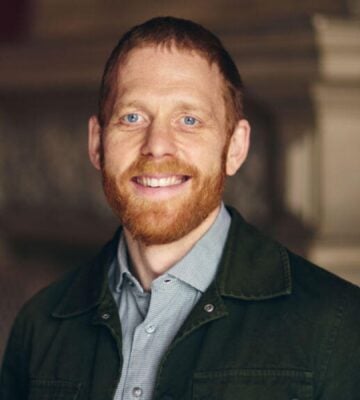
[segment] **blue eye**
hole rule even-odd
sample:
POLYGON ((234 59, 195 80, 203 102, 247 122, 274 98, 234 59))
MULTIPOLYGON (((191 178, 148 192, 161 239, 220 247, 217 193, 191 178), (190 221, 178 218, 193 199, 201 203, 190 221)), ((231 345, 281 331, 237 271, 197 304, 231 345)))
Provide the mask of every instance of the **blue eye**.
POLYGON ((125 122, 131 123, 130 124, 138 122, 140 118, 139 114, 133 113, 131 113, 126 115, 122 118, 126 121, 125 122))
POLYGON ((193 126, 198 122, 197 119, 191 116, 186 116, 182 118, 184 119, 183 120, 184 124, 189 126, 193 126))

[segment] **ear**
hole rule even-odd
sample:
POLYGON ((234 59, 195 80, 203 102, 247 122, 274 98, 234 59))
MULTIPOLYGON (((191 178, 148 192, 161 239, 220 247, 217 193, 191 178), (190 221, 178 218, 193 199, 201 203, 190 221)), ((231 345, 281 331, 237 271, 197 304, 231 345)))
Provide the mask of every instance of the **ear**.
POLYGON ((101 170, 101 128, 97 117, 95 115, 90 118, 88 124, 88 147, 89 157, 91 162, 96 169, 101 170))
POLYGON ((231 137, 228 149, 226 163, 226 174, 230 176, 235 174, 245 160, 247 156, 249 148, 250 142, 250 133, 251 129, 249 124, 247 120, 241 119, 237 124, 231 137))

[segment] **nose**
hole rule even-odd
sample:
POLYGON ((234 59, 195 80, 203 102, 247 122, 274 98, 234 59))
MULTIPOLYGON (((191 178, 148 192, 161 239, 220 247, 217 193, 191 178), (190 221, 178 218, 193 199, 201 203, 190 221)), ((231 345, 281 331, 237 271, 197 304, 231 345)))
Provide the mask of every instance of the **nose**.
POLYGON ((167 124, 160 123, 155 121, 153 121, 147 130, 141 150, 142 155, 149 156, 155 158, 161 158, 165 156, 169 156, 174 155, 176 151, 176 147, 171 129, 167 124))

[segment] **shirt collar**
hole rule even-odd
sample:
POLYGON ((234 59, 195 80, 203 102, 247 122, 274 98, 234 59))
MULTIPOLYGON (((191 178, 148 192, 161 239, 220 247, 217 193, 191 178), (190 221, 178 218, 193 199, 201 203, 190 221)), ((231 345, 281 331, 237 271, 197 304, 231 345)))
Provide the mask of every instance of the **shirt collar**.
MULTIPOLYGON (((219 272, 214 283, 217 291, 223 296, 244 300, 258 301, 288 295, 292 292, 292 283, 290 262, 287 250, 279 244, 263 235, 250 225, 245 222, 235 209, 228 207, 231 217, 231 224, 220 264, 219 272)), ((108 271, 116 255, 122 229, 119 229, 113 239, 103 249, 90 265, 85 268, 81 268, 64 280, 60 288, 67 287, 57 301, 52 315, 61 318, 65 318, 83 313, 100 304, 108 297, 112 298, 108 287, 108 271)))
MULTIPOLYGON (((215 277, 226 240, 231 221, 230 216, 222 202, 218 215, 211 226, 200 239, 195 244, 185 256, 180 260, 163 275, 154 280, 154 285, 157 280, 163 279, 167 275, 174 277, 202 292, 206 290, 215 277)), ((138 281, 132 274, 129 269, 126 243, 123 233, 119 241, 117 256, 117 260, 118 268, 114 267, 110 273, 110 288, 120 291, 125 276, 132 281, 139 291, 144 291, 138 281)))
POLYGON ((114 290, 120 292, 124 279, 126 278, 131 281, 140 292, 145 292, 139 282, 131 272, 129 267, 128 260, 128 255, 125 237, 124 233, 122 231, 119 241, 117 251, 117 255, 109 272, 109 282, 110 288, 114 293, 114 290))

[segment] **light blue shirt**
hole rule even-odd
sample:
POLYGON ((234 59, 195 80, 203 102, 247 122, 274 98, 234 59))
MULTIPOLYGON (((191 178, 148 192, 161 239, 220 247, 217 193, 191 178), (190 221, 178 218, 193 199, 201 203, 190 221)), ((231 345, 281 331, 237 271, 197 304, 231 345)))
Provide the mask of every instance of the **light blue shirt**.
POLYGON ((109 285, 118 307, 122 330, 123 349, 123 363, 121 377, 113 400, 129 400, 134 399, 147 400, 151 399, 160 362, 165 352, 188 315, 215 277, 229 229, 231 218, 222 203, 219 214, 211 227, 186 255, 164 274, 156 278, 152 283, 150 292, 145 292, 137 279, 131 274, 128 264, 126 244, 124 234, 120 238, 117 257, 109 271, 109 285))

